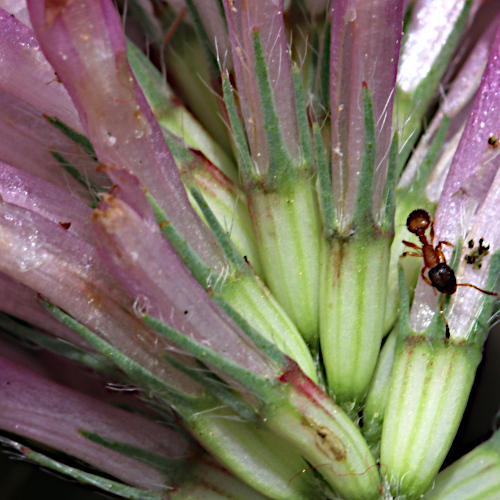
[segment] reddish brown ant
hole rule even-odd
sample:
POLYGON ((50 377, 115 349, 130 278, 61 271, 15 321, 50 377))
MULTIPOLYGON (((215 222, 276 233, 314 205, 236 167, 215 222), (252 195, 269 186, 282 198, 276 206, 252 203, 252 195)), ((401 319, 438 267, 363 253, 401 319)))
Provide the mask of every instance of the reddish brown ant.
POLYGON ((457 284, 454 271, 448 265, 444 254, 442 250, 443 245, 454 246, 445 240, 440 241, 434 247, 434 223, 431 219, 430 215, 423 209, 419 209, 414 211, 408 216, 406 224, 409 231, 418 237, 422 245, 421 247, 413 243, 403 240, 405 245, 417 251, 404 252, 402 256, 408 256, 423 257, 424 261, 424 266, 421 271, 421 275, 425 282, 441 293, 443 294, 440 304, 440 312, 446 326, 446 338, 450 338, 450 333, 448 323, 443 313, 444 301, 445 296, 454 294, 459 286, 468 286, 488 295, 499 296, 496 293, 484 290, 472 284, 457 284), (430 225, 430 243, 425 234, 430 225), (428 269, 427 277, 425 273, 428 269))

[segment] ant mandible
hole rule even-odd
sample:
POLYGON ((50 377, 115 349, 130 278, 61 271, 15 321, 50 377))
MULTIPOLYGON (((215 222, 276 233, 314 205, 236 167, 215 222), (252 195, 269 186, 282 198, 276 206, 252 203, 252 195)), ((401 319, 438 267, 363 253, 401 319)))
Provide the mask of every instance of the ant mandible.
POLYGON ((450 333, 448 323, 443 313, 444 301, 445 296, 454 294, 459 286, 468 286, 488 295, 499 296, 496 293, 484 290, 472 284, 457 284, 454 271, 448 265, 444 254, 442 250, 443 245, 454 246, 445 240, 440 241, 434 247, 434 223, 431 219, 430 215, 423 209, 419 209, 414 211, 408 216, 406 224, 409 231, 418 237, 422 245, 421 247, 413 243, 403 240, 404 245, 418 251, 412 251, 404 252, 402 256, 408 256, 423 257, 424 261, 424 266, 421 271, 421 275, 425 282, 441 293, 443 294, 440 304, 440 313, 446 325, 446 338, 450 338, 450 333), (430 243, 425 234, 430 225, 430 243), (428 270, 427 276, 424 274, 428 270))

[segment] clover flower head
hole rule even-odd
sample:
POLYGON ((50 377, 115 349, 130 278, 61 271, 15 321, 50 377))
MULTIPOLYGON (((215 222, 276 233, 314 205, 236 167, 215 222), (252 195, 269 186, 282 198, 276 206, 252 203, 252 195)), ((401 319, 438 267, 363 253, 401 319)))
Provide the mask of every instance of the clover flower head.
POLYGON ((456 0, 253 0, 127 0, 1 0, 0 5, 0 365, 0 429, 11 434, 0 441, 34 462, 124 499, 395 499, 462 500, 500 496, 499 465, 498 433, 445 470, 439 471, 454 439, 472 387, 495 304, 500 266, 500 105, 500 12, 495 2, 456 0), (12 439, 13 434, 82 460, 89 468, 80 470, 12 439), (128 389, 110 396, 109 387, 128 389))

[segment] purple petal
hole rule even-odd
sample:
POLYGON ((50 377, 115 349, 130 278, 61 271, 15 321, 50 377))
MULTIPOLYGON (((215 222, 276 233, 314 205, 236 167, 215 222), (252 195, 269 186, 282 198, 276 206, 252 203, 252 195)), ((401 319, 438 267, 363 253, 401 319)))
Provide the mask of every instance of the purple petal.
POLYGON ((377 139, 375 186, 373 205, 376 217, 381 214, 383 201, 382 196, 388 162, 388 155, 392 139, 392 118, 393 100, 402 28, 402 0, 380 0, 369 2, 362 0, 342 0, 332 3, 331 13, 332 17, 330 63, 330 98, 332 133, 332 180, 334 199, 338 201, 338 211, 341 229, 348 229, 357 197, 357 188, 364 150, 363 85, 367 85, 372 97, 377 139))
POLYGON ((93 234, 90 222, 92 209, 67 190, 54 185, 24 171, 0 162, 0 195, 3 200, 10 203, 33 211, 53 222, 62 224, 68 231, 89 243, 93 243, 93 234))
POLYGON ((500 156, 495 148, 488 143, 489 139, 494 136, 500 136, 500 107, 498 103, 500 92, 500 31, 498 31, 490 52, 488 63, 484 74, 480 88, 474 102, 471 114, 467 123, 447 178, 441 199, 436 212, 436 237, 454 242, 464 235, 469 226, 470 220, 479 203, 483 201, 500 164, 500 156))
POLYGON ((146 223, 155 225, 156 221, 156 217, 151 206, 144 195, 143 188, 138 179, 131 173, 128 170, 109 165, 103 164, 100 168, 106 172, 116 185, 109 194, 117 195, 128 205, 144 219, 146 223))
POLYGON ((31 29, 31 22, 29 18, 29 14, 25 0, 0 0, 0 7, 9 13, 15 16, 18 20, 31 29))
POLYGON ((453 116, 462 109, 465 104, 472 100, 480 84, 488 59, 490 50, 500 23, 500 15, 497 15, 495 20, 492 24, 481 37, 474 47, 464 64, 454 79, 443 103, 443 112, 449 116, 453 116))
POLYGON ((102 264, 94 248, 56 224, 31 211, 2 202, 0 206, 0 270, 14 279, 35 290, 138 363, 158 376, 186 393, 197 393, 197 385, 165 362, 159 351, 170 347, 163 339, 143 326, 137 319, 126 311, 132 311, 135 305, 133 300, 109 274, 102 264))
POLYGON ((253 48, 253 38, 255 30, 258 30, 267 61, 269 78, 274 92, 274 99, 282 133, 290 154, 293 159, 299 159, 298 140, 298 128, 295 108, 293 83, 291 75, 290 57, 283 16, 283 0, 258 0, 251 2, 240 0, 233 1, 225 0, 224 5, 228 22, 238 93, 252 156, 257 163, 261 172, 267 172, 269 159, 261 105, 255 73, 255 60, 253 48))
MULTIPOLYGON (((471 114, 467 123, 445 183, 443 192, 435 214, 435 241, 444 240, 456 244, 460 238, 468 241, 470 228, 476 225, 474 218, 475 214, 494 214, 499 206, 496 197, 497 181, 492 185, 493 179, 497 176, 500 165, 500 155, 498 150, 488 142, 494 135, 500 137, 500 107, 497 102, 500 92, 500 29, 495 38, 480 88, 476 96, 471 114)), ((421 281, 417 287, 411 315, 411 325, 417 331, 423 331, 432 317, 436 301, 432 288, 421 281)), ((492 244, 497 240, 491 233, 490 227, 483 221, 473 234, 492 244), (486 234, 491 239, 491 243, 486 238, 486 234)), ((473 284, 481 287, 487 276, 487 267, 485 264, 479 276, 474 277, 473 284)), ((460 297, 468 295, 465 290, 460 289, 455 295, 454 301, 464 304, 460 297)), ((489 223, 494 229, 498 227, 492 223, 500 218, 500 214, 491 217, 489 223)), ((451 256, 452 249, 445 246, 443 250, 448 260, 451 256)), ((460 274, 464 269, 458 273, 458 282, 464 282, 460 274)), ((498 249, 491 246, 491 253, 498 249)))
POLYGON ((398 74, 398 86, 405 92, 410 93, 414 91, 418 85, 429 73, 444 45, 448 40, 457 20, 463 11, 466 0, 417 0, 412 15, 411 30, 408 35, 401 58, 400 68, 398 74))
POLYGON ((42 113, 56 117, 75 130, 82 132, 82 128, 75 108, 64 86, 58 81, 56 73, 47 61, 41 51, 33 32, 10 14, 0 8, 0 89, 13 95, 33 106, 42 113))
POLYGON ((95 162, 83 149, 48 122, 39 110, 10 94, 5 93, 0 90, 0 160, 34 174, 54 184, 70 189, 78 194, 84 199, 88 199, 88 189, 79 184, 61 165, 50 152, 54 150, 81 172, 82 177, 98 183, 110 182, 95 174, 95 162))
POLYGON ((167 241, 163 237, 157 224, 148 224, 126 204, 116 197, 107 197, 105 210, 96 210, 94 219, 99 243, 104 260, 126 289, 143 304, 147 312, 165 322, 170 326, 254 372, 271 376, 276 375, 276 370, 265 356, 220 309, 203 288, 192 276, 167 241))
POLYGON ((82 339, 77 334, 55 319, 39 302, 36 291, 15 281, 5 274, 0 272, 0 310, 5 313, 25 321, 44 330, 49 333, 70 343, 86 349, 91 349, 87 342, 82 339))
POLYGON ((54 4, 47 4, 42 0, 29 0, 28 5, 35 32, 46 56, 56 70, 79 111, 81 120, 101 162, 122 166, 136 174, 142 184, 165 210, 171 221, 200 256, 211 267, 220 267, 222 255, 211 233, 195 213, 190 205, 175 164, 158 125, 134 77, 127 60, 126 45, 119 16, 112 2, 108 0, 87 0, 54 4))
MULTIPOLYGON (((497 171, 495 179, 484 201, 474 217, 471 228, 467 235, 466 241, 473 240, 477 246, 480 238, 484 239, 485 244, 489 246, 489 254, 482 259, 480 272, 471 265, 467 265, 463 258, 457 270, 457 279, 459 283, 470 283, 485 290, 489 275, 491 255, 500 250, 500 232, 497 222, 500 217, 500 171, 497 171)), ((455 338, 466 337, 477 319, 477 311, 481 310, 485 295, 472 288, 468 287, 460 287, 455 295, 448 313, 450 330, 455 338)))
MULTIPOLYGON (((416 174, 445 115, 450 118, 450 124, 445 143, 443 147, 443 153, 455 141, 454 136, 459 132, 461 137, 464 127, 470 113, 474 97, 481 82, 488 59, 490 49, 500 22, 500 16, 497 15, 495 22, 489 27, 476 44, 451 84, 449 90, 445 96, 438 112, 433 118, 431 123, 424 135, 420 140, 417 148, 413 153, 403 173, 398 187, 402 188, 408 185, 416 174)), ((432 202, 437 203, 441 194, 448 169, 439 167, 440 172, 435 172, 430 180, 427 190, 428 197, 432 202)), ((448 168, 451 164, 451 159, 445 162, 448 168)), ((453 150, 453 155, 458 145, 458 141, 453 150)))
POLYGON ((127 444, 164 457, 176 459, 188 458, 192 451, 186 441, 174 431, 134 414, 119 409, 59 385, 43 377, 0 356, 0 428, 37 441, 78 458, 105 472, 133 485, 154 490, 163 490, 165 478, 161 474, 151 467, 91 441, 81 435, 80 430, 95 433, 104 438, 127 444))

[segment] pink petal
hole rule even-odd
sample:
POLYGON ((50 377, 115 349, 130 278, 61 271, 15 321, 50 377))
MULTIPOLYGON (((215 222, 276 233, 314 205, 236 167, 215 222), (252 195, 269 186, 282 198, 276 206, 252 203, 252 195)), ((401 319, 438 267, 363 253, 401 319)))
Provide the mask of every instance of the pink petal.
POLYGON ((52 155, 50 151, 55 151, 74 166, 81 173, 82 178, 99 183, 106 182, 103 177, 95 174, 95 162, 83 149, 48 122, 38 109, 12 95, 0 90, 0 160, 34 174, 52 183, 71 190, 77 193, 84 199, 88 199, 88 188, 84 187, 71 176, 52 155))
POLYGON ((93 243, 93 234, 90 222, 92 209, 67 190, 54 185, 24 171, 0 162, 0 195, 3 200, 12 204, 29 209, 56 223, 71 224, 66 228, 69 232, 90 243, 93 243))
POLYGON ((412 21, 411 30, 408 35, 401 58, 400 68, 398 74, 398 84, 402 91, 409 93, 413 92, 421 81, 427 76, 431 69, 454 27, 456 22, 463 10, 467 0, 418 0, 415 4, 412 14, 412 21))
MULTIPOLYGON (((180 259, 162 235, 157 224, 148 224, 126 204, 117 197, 107 197, 105 209, 96 211, 94 219, 99 242, 104 260, 126 289, 139 300, 147 312, 165 322, 173 328, 254 372, 271 376, 276 375, 275 369, 266 357, 239 329, 220 309, 200 284, 196 281, 183 265, 180 259)), ((215 279, 225 279, 221 275, 215 279)))
POLYGON ((240 0, 233 1, 225 0, 224 3, 232 48, 233 61, 239 98, 252 156, 262 174, 267 171, 269 161, 266 136, 264 129, 262 110, 255 72, 255 60, 253 48, 254 31, 258 30, 267 61, 269 78, 274 92, 274 100, 282 134, 291 157, 295 159, 299 159, 298 142, 298 129, 294 98, 294 92, 291 74, 290 57, 283 16, 283 0, 258 0, 251 2, 240 0))
POLYGON ((94 248, 56 224, 28 210, 3 202, 0 206, 0 270, 25 285, 35 290, 138 363, 183 392, 197 394, 198 386, 163 360, 160 353, 161 347, 167 350, 170 346, 127 312, 134 310, 134 302, 103 266, 94 248))
POLYGON ((75 130, 82 132, 82 128, 75 108, 65 88, 58 80, 55 72, 43 55, 33 32, 9 13, 0 8, 0 89, 13 95, 33 106, 42 113, 56 117, 75 130))
POLYGON ((191 208, 172 156, 165 142, 161 130, 148 105, 133 75, 127 60, 125 40, 119 16, 112 2, 108 0, 84 0, 47 5, 43 0, 29 0, 28 5, 34 29, 46 56, 56 70, 72 98, 79 112, 83 124, 100 160, 104 162, 124 167, 135 173, 144 186, 164 209, 171 221, 195 250, 210 267, 220 267, 222 255, 211 233, 191 208))
POLYGON ((31 29, 31 24, 27 7, 25 0, 0 0, 0 7, 9 13, 15 16, 18 20, 31 29))
MULTIPOLYGON (((489 27, 476 44, 450 85, 437 114, 433 117, 432 121, 411 157, 400 179, 399 188, 407 186, 416 174, 445 115, 450 118, 450 124, 446 140, 442 150, 445 151, 457 132, 461 134, 471 110, 474 97, 480 84, 488 60, 490 48, 493 42, 500 20, 498 15, 493 24, 489 27)), ((427 193, 430 200, 436 203, 441 195, 447 170, 443 172, 435 172, 431 178, 427 189, 427 193)), ((448 162, 448 167, 452 164, 448 162)))
POLYGON ((364 150, 363 84, 367 85, 372 97, 377 139, 377 146, 374 205, 376 220, 383 208, 382 196, 388 162, 388 155, 392 139, 392 118, 393 100, 402 28, 402 0, 380 0, 369 2, 362 0, 340 0, 332 3, 331 13, 332 17, 330 63, 330 98, 332 133, 332 186, 342 230, 349 227, 358 193, 357 188, 364 150))
POLYGON ((449 239, 453 242, 465 234, 469 226, 471 217, 488 192, 492 181, 500 164, 500 155, 487 141, 493 136, 500 136, 500 107, 498 103, 500 92, 500 31, 498 31, 490 52, 488 63, 484 74, 480 88, 474 102, 471 114, 467 123, 447 178, 442 196, 436 212, 436 237, 443 239, 449 239))
POLYGON ((137 415, 123 411, 100 401, 78 393, 57 384, 0 356, 0 428, 35 440, 81 459, 95 467, 128 483, 143 488, 161 490, 165 488, 165 478, 157 471, 151 467, 91 441, 80 434, 80 430, 95 433, 110 440, 127 444, 164 457, 176 459, 186 459, 192 452, 187 442, 176 432, 137 415))
POLYGON ((89 345, 74 332, 55 319, 40 303, 36 292, 32 289, 15 281, 5 274, 0 272, 0 309, 1 311, 38 327, 45 331, 74 345, 87 349, 91 349, 89 345))
POLYGON ((155 225, 156 221, 156 217, 151 206, 144 195, 143 188, 138 179, 131 173, 125 169, 110 165, 103 164, 100 168, 108 174, 115 184, 110 194, 117 195, 138 214, 143 218, 146 223, 155 225))

